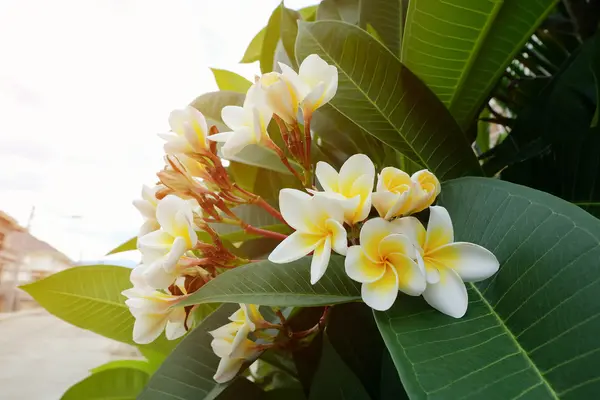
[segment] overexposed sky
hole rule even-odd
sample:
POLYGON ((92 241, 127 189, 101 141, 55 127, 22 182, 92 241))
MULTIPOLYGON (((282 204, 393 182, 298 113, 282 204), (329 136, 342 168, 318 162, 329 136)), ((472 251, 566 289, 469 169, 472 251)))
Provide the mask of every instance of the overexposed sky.
MULTIPOLYGON (((155 134, 168 130, 167 118, 170 111, 183 106, 200 94, 217 89, 209 67, 229 69, 251 78, 258 70, 258 65, 237 65, 249 41, 266 23, 278 0, 0 0, 0 208, 25 225, 33 206, 35 211, 31 226, 32 233, 76 260, 98 258, 123 241, 135 235, 142 220, 130 202, 138 196, 143 183, 151 184, 162 165, 162 142, 155 134)), ((315 4, 317 0, 286 0, 286 6, 294 8, 315 4)))

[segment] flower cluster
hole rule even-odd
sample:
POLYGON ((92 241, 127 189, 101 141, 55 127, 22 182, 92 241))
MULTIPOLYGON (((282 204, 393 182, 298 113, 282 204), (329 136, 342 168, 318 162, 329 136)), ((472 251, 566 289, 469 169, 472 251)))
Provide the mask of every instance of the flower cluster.
POLYGON ((386 167, 378 175, 376 189, 374 193, 375 167, 367 156, 358 154, 349 158, 338 172, 324 161, 316 165, 316 175, 323 191, 309 190, 312 195, 293 189, 282 189, 279 199, 282 215, 288 224, 296 230, 273 250, 268 259, 275 263, 287 263, 313 253, 311 265, 311 283, 315 283, 325 274, 332 250, 345 257, 345 271, 350 278, 362 284, 361 293, 364 303, 377 310, 387 310, 394 304, 399 291, 412 296, 422 295, 431 306, 448 315, 458 318, 466 314, 468 299, 464 283, 486 279, 498 270, 499 264, 495 256, 485 248, 472 243, 454 242, 453 226, 448 212, 442 207, 432 205, 440 191, 440 184, 435 175, 424 169, 410 176, 397 168, 386 167), (429 208, 429 221, 426 229, 417 218, 409 215, 429 208), (379 216, 368 219, 373 205, 379 216), (358 232, 357 237, 351 237, 343 224, 352 232, 358 232))

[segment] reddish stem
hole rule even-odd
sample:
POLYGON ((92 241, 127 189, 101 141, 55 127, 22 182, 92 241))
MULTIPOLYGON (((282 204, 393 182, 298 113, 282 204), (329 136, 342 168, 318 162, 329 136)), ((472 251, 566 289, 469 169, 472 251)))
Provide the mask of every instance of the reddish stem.
POLYGON ((262 236, 271 238, 279 240, 283 240, 288 237, 287 235, 267 230, 255 227, 242 222, 242 226, 245 232, 250 233, 256 234, 262 236))
POLYGON ((311 155, 311 143, 310 124, 312 116, 313 115, 307 114, 304 123, 304 130, 305 152, 305 168, 310 171, 311 155))

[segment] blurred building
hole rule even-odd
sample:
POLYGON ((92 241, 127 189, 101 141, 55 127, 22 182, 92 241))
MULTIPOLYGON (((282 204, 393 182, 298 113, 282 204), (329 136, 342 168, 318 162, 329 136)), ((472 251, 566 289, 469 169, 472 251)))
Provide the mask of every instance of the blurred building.
POLYGON ((36 306, 32 299, 24 292, 16 288, 20 285, 36 281, 61 270, 71 267, 73 263, 68 257, 45 242, 38 239, 29 233, 27 229, 21 226, 11 217, 0 210, 0 312, 9 312, 36 306))

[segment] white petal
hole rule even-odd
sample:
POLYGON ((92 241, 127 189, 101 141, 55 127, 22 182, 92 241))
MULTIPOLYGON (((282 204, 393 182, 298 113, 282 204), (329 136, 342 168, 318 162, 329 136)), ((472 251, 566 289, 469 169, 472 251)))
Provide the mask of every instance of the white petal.
POLYGON ((216 372, 213 378, 217 383, 225 383, 229 381, 235 377, 242 366, 244 362, 244 359, 232 359, 228 357, 223 357, 220 361, 216 372))
POLYGON ((387 221, 381 218, 373 218, 364 223, 359 234, 360 238, 360 243, 366 256, 373 262, 381 262, 381 257, 379 253, 379 244, 385 237, 393 233, 392 228, 389 221, 387 221))
POLYGON ((156 262, 147 267, 143 274, 143 277, 146 283, 150 286, 155 289, 165 289, 169 287, 174 282, 178 275, 176 270, 171 271, 173 272, 168 272, 162 267, 162 263, 156 263, 156 262))
POLYGON ((466 282, 477 282, 488 278, 497 272, 499 268, 499 262, 493 253, 481 246, 472 243, 460 242, 456 242, 437 249, 427 256, 431 258, 436 262, 453 269, 466 282))
POLYGON ((322 239, 322 237, 320 236, 306 234, 299 232, 294 232, 279 244, 271 253, 268 258, 271 262, 279 264, 291 262, 299 259, 307 255, 315 249, 322 239))
MULTIPOLYGON (((174 239, 171 235, 166 232, 162 230, 157 230, 144 235, 138 238, 137 246, 144 256, 147 250, 147 248, 154 257, 164 255, 166 251, 170 249, 173 243, 174 239), (157 250, 163 250, 160 252, 157 250)), ((145 260, 142 262, 147 263, 145 260)))
POLYGON ((156 218, 163 229, 165 231, 173 236, 178 236, 179 228, 176 217, 178 213, 183 213, 189 221, 193 218, 191 208, 186 201, 174 195, 168 195, 158 203, 156 211, 156 218))
POLYGON ((338 87, 338 69, 334 66, 329 66, 328 73, 328 78, 326 82, 325 92, 322 100, 323 104, 328 103, 335 95, 337 91, 338 87))
POLYGON ((315 284, 325 273, 329 263, 331 252, 331 237, 327 237, 315 248, 311 264, 311 268, 310 272, 311 278, 311 284, 315 284))
MULTIPOLYGON (((218 357, 223 358, 228 358, 231 352, 232 344, 232 337, 226 337, 216 336, 211 342, 211 347, 213 351, 218 357)), ((216 331, 213 331, 208 333, 212 334, 216 331)))
POLYGON ((428 251, 432 251, 439 247, 453 242, 454 239, 452 223, 451 219, 446 209, 440 206, 430 206, 430 215, 427 230, 426 242, 425 246, 428 251))
POLYGON ((385 272, 385 263, 375 263, 368 259, 359 245, 355 245, 348 248, 347 254, 345 260, 345 270, 347 275, 354 280, 361 283, 370 283, 379 280, 385 272))
MULTIPOLYGON (((243 324, 243 322, 231 322, 216 329, 208 332, 213 338, 218 339, 232 339, 228 342, 231 346, 231 342, 235 336, 237 332, 243 324)), ((215 351, 215 352, 220 358, 231 352, 228 350, 223 356, 215 351)))
POLYGON ((310 84, 313 83, 312 87, 319 82, 327 82, 332 79, 330 65, 325 62, 321 57, 316 54, 311 54, 303 60, 299 68, 299 72, 298 74, 303 81, 310 84))
POLYGON ((382 239, 379 244, 378 252, 381 257, 386 257, 393 253, 399 253, 404 255, 412 259, 416 259, 416 253, 415 248, 412 242, 407 235, 399 234, 390 234, 382 239))
POLYGON ((409 237, 417 249, 422 249, 425 245, 425 243, 427 232, 421 223, 417 218, 413 217, 403 217, 392 221, 394 232, 403 234, 409 237))
POLYGON ((324 104, 323 100, 325 93, 325 82, 319 82, 316 86, 312 87, 302 101, 302 107, 305 119, 309 119, 314 111, 324 104))
POLYGON ((169 315, 169 319, 166 325, 165 333, 167 340, 174 340, 184 335, 187 331, 185 328, 185 321, 187 316, 185 311, 183 307, 174 308, 169 315))
POLYGON ((421 295, 425 289, 427 284, 425 276, 418 264, 410 258, 402 254, 395 253, 388 255, 388 260, 393 265, 398 276, 398 289, 408 295, 415 296, 421 295))
POLYGON ((228 132, 222 132, 208 136, 207 139, 216 142, 225 142, 234 134, 233 130, 228 132))
POLYGON ((230 158, 234 157, 247 146, 251 144, 256 144, 257 142, 256 138, 250 128, 243 128, 233 132, 224 145, 221 149, 222 153, 225 158, 230 158))
POLYGON ((137 199, 133 201, 133 204, 138 210, 143 217, 147 219, 154 219, 156 216, 156 206, 148 201, 146 200, 137 199))
POLYGON ((138 235, 140 237, 157 230, 160 229, 160 225, 159 225, 157 220, 153 219, 147 219, 142 225, 139 230, 138 235))
POLYGON ((387 310, 392 306, 396 299, 398 294, 398 281, 396 273, 393 267, 387 266, 383 275, 380 279, 371 283, 363 283, 361 289, 361 295, 363 300, 367 305, 376 310, 381 311, 387 310))
POLYGON ((221 117, 224 123, 230 128, 234 131, 248 126, 249 118, 250 117, 247 112, 243 107, 235 106, 224 106, 221 112, 221 117))
POLYGON ((394 193, 387 191, 379 191, 372 194, 372 201, 373 205, 381 217, 387 219, 394 217, 394 212, 402 207, 406 201, 407 195, 394 193))
POLYGON ((343 225, 339 222, 329 218, 326 222, 327 229, 330 233, 332 247, 335 252, 341 255, 346 255, 348 247, 347 242, 347 232, 343 225))
POLYGON ((250 332, 250 326, 247 324, 243 324, 237 332, 232 343, 230 352, 227 356, 234 358, 240 358, 244 357, 246 351, 245 346, 248 341, 248 335, 250 332))
POLYGON ((310 204, 306 211, 305 210, 308 224, 317 227, 321 229, 324 228, 324 224, 329 218, 342 223, 344 222, 344 207, 340 207, 340 203, 329 196, 313 196, 310 201, 310 204))
POLYGON ((306 222, 306 211, 310 202, 311 196, 304 192, 294 189, 282 189, 279 194, 279 205, 282 216, 289 225, 296 230, 304 232, 309 232, 309 228, 306 222))
POLYGON ((344 187, 351 188, 352 186, 361 176, 366 175, 366 182, 371 184, 369 189, 368 187, 368 193, 372 192, 375 176, 375 168, 373 163, 368 156, 361 154, 355 154, 346 160, 342 166, 339 173, 339 179, 340 187, 344 187))
POLYGON ((353 184, 351 188, 351 194, 360 196, 360 204, 355 208, 353 217, 350 223, 353 224, 360 222, 366 219, 370 213, 372 206, 372 197, 373 179, 366 174, 359 177, 353 184))
POLYGON ((434 308, 445 314, 455 318, 461 318, 467 312, 468 298, 467 292, 463 282, 456 272, 448 268, 441 268, 439 271, 440 275, 440 279, 438 283, 428 285, 423 294, 424 300, 434 308))
POLYGON ((166 314, 145 314, 136 318, 133 330, 133 341, 139 344, 147 344, 152 342, 158 338, 164 329, 168 319, 166 314))
POLYGON ((302 101, 310 89, 300 78, 298 74, 291 68, 287 65, 280 62, 279 63, 282 72, 282 76, 291 84, 296 91, 297 96, 296 98, 298 103, 302 101))
POLYGON ((339 192, 339 187, 338 185, 339 177, 338 173, 332 166, 325 162, 319 161, 316 165, 315 174, 318 180, 324 191, 329 192, 339 192))

